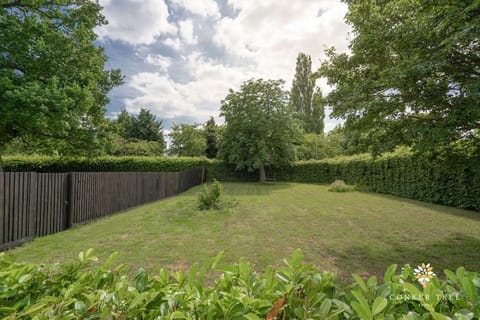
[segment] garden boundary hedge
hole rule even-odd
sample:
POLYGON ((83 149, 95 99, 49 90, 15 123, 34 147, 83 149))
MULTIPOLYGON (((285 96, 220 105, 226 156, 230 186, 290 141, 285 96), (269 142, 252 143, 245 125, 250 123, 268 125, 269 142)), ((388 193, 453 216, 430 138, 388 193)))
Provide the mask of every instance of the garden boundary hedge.
POLYGON ((42 156, 6 156, 3 160, 3 167, 5 172, 27 172, 50 173, 73 172, 170 172, 181 171, 203 167, 209 161, 205 158, 196 158, 180 157, 176 158, 158 157, 99 157, 95 158, 81 157, 72 158, 64 157, 42 156))
MULTIPOLYGON (((356 185, 360 190, 392 195, 412 199, 459 208, 480 211, 480 158, 473 156, 467 156, 462 153, 453 153, 445 157, 433 157, 418 155, 409 152, 401 151, 382 156, 374 159, 369 155, 361 155, 313 161, 298 161, 288 166, 277 168, 271 167, 266 170, 267 176, 273 177, 278 181, 329 184, 338 179, 344 180, 348 184, 356 185)), ((225 181, 253 180, 258 179, 258 173, 234 172, 231 167, 221 162, 210 162, 207 168, 207 178, 225 181)))
MULTIPOLYGON (((328 184, 340 178, 347 183, 356 185, 362 190, 392 195, 465 209, 480 211, 480 160, 478 156, 468 155, 461 152, 451 153, 447 156, 438 156, 434 157, 414 154, 403 150, 376 158, 366 155, 361 155, 313 161, 299 161, 281 168, 267 167, 267 176, 274 177, 279 181, 328 184)), ((119 158, 113 157, 91 158, 76 158, 72 159, 55 157, 4 157, 4 171, 67 172, 78 171, 89 172, 122 171, 179 171, 202 167, 206 168, 206 179, 210 181, 214 179, 222 181, 254 181, 258 179, 258 172, 235 171, 233 167, 221 161, 202 158, 129 157, 119 158)))
POLYGON ((325 160, 321 161, 313 161, 297 162, 288 167, 270 170, 279 181, 285 181, 315 183, 331 183, 338 179, 344 180, 347 184, 355 184, 362 190, 392 195, 449 206, 480 211, 480 162, 478 158, 461 154, 451 154, 447 157, 429 157, 406 152, 388 154, 376 159, 366 155, 325 160))

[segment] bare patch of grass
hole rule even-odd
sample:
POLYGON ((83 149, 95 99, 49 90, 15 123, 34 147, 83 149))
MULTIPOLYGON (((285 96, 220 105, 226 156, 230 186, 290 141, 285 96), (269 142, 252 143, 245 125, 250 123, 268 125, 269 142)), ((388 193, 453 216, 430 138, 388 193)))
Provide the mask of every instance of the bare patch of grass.
POLYGON ((343 180, 336 180, 331 184, 329 186, 328 191, 333 192, 348 192, 355 191, 356 189, 356 187, 351 185, 346 184, 343 180))

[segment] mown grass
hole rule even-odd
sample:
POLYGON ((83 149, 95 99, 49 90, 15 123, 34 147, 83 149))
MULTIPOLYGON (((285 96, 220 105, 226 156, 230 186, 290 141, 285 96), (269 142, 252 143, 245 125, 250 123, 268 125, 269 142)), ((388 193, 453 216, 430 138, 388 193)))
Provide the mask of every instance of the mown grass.
POLYGON ((78 252, 92 247, 100 257, 105 257, 117 250, 120 254, 119 262, 129 265, 132 271, 142 266, 153 273, 164 267, 175 269, 185 269, 193 263, 215 255, 220 251, 225 251, 224 263, 232 263, 243 257, 255 263, 260 270, 267 265, 278 265, 297 248, 302 249, 308 261, 317 265, 322 269, 336 272, 343 277, 350 277, 351 272, 363 275, 380 274, 392 263, 415 265, 422 262, 431 262, 436 271, 463 265, 470 270, 480 271, 480 213, 456 209, 389 196, 357 192, 342 193, 328 192, 326 186, 306 184, 280 183, 269 184, 247 183, 225 183, 224 188, 225 196, 230 203, 235 202, 237 206, 219 211, 199 211, 195 210, 197 194, 201 189, 196 187, 179 196, 140 207, 53 235, 37 239, 11 251, 20 261, 39 262, 58 262, 76 257, 78 252))

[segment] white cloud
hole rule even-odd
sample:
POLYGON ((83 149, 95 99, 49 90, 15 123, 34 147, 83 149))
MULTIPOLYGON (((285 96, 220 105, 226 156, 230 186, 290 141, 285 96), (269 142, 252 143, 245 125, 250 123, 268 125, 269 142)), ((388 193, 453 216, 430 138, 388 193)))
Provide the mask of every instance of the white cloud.
POLYGON ((194 35, 194 28, 193 21, 189 19, 188 19, 178 22, 179 29, 179 32, 184 42, 190 45, 197 43, 198 39, 199 38, 194 35))
POLYGON ((172 4, 181 7, 194 14, 204 17, 220 17, 218 6, 216 2, 212 0, 171 0, 172 4))
POLYGON ((179 39, 180 38, 168 38, 164 40, 163 43, 164 44, 178 51, 181 47, 181 43, 179 39))
POLYGON ((165 56, 152 54, 148 54, 145 58, 145 62, 149 63, 147 64, 155 65, 160 67, 162 71, 167 71, 172 62, 170 58, 165 56))
POLYGON ((225 17, 219 20, 213 40, 219 46, 225 48, 230 55, 251 61, 265 77, 286 79, 289 86, 293 76, 295 60, 298 53, 303 52, 311 55, 315 68, 319 63, 319 59, 324 57, 323 53, 326 47, 334 46, 341 51, 346 51, 346 39, 348 28, 343 20, 347 7, 338 1, 324 0, 307 0, 301 1, 279 0, 257 0, 253 6, 251 1, 241 0, 229 0, 230 5, 239 10, 239 14, 235 18, 225 17))
POLYGON ((185 116, 195 117, 200 123, 207 120, 209 116, 218 116, 221 100, 227 95, 230 88, 238 88, 246 76, 257 74, 254 70, 248 67, 230 68, 222 64, 218 64, 203 57, 198 53, 193 53, 185 58, 185 64, 191 72, 192 80, 186 83, 176 83, 169 76, 156 73, 140 73, 132 77, 127 85, 139 91, 140 97, 125 100, 127 110, 131 112, 137 112, 142 108, 148 107, 161 119, 168 119, 185 116))
MULTIPOLYGON (((340 51, 347 51, 347 37, 348 28, 343 21, 347 6, 339 1, 327 0, 304 0, 300 1, 280 0, 258 0, 254 2, 245 0, 227 0, 238 12, 237 16, 220 18, 218 7, 213 1, 183 0, 170 0, 173 4, 202 17, 215 17, 215 19, 206 19, 201 22, 195 18, 182 16, 177 19, 178 30, 173 29, 161 43, 177 51, 178 57, 172 60, 156 52, 147 51, 142 55, 146 63, 160 67, 160 71, 176 70, 179 66, 189 74, 182 77, 182 83, 175 82, 173 77, 155 69, 134 75, 127 81, 126 86, 135 89, 139 95, 124 100, 128 111, 137 112, 142 108, 150 108, 160 119, 193 118, 200 122, 206 121, 210 115, 218 116, 221 100, 227 95, 230 88, 237 90, 242 82, 251 78, 286 79, 286 89, 290 87, 294 73, 297 54, 301 51, 311 55, 314 68, 317 68, 326 48, 334 46, 340 51), (213 56, 209 50, 205 51, 205 35, 200 33, 200 29, 205 22, 214 23, 204 30, 214 29, 211 39, 217 47, 214 51, 218 52, 225 51, 226 57, 213 56)), ((327 118, 325 126, 327 131, 341 121, 327 118)), ((325 94, 329 90, 324 80, 317 83, 325 94)), ((166 20, 168 14, 165 10, 159 17, 163 17, 163 22, 172 27, 166 20)), ((156 2, 164 4, 162 0, 148 0, 149 3, 156 2)))
POLYGON ((151 44, 155 42, 156 36, 163 34, 173 34, 177 32, 176 27, 168 22, 168 7, 163 0, 124 0, 120 1, 116 0, 100 0, 101 5, 105 8, 101 11, 110 23, 108 25, 97 28, 97 32, 101 38, 109 38, 113 40, 120 40, 134 45, 143 44, 151 44))
POLYGON ((135 75, 128 83, 129 86, 139 91, 142 94, 136 98, 129 98, 125 100, 127 111, 136 113, 142 108, 149 108, 158 116, 163 119, 167 118, 171 118, 185 114, 196 112, 194 105, 187 102, 177 89, 177 84, 170 79, 167 75, 162 75, 158 73, 143 72, 135 75))
MULTIPOLYGON (((257 0, 254 5, 249 0, 228 0, 229 4, 240 12, 235 18, 227 17, 218 20, 215 34, 212 39, 220 47, 224 48, 231 56, 248 61, 255 66, 258 73, 265 78, 282 79, 286 80, 286 88, 290 87, 294 72, 296 57, 300 51, 311 55, 314 70, 318 67, 321 59, 325 58, 324 53, 325 49, 334 46, 339 51, 348 51, 346 37, 350 28, 344 23, 343 18, 347 11, 347 6, 339 1, 325 0, 305 0, 301 1, 279 0, 257 0)), ((325 123, 326 132, 332 129, 342 121, 328 118, 328 112, 325 123)), ((324 94, 331 90, 324 81, 317 82, 324 94)))

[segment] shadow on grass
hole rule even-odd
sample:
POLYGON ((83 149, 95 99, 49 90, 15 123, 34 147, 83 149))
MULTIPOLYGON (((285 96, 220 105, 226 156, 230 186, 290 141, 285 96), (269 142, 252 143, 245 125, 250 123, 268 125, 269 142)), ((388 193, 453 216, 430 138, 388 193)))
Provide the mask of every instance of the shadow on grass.
POLYGON ((413 199, 405 198, 398 196, 391 195, 378 193, 368 192, 363 192, 370 195, 388 199, 390 201, 400 203, 406 203, 425 208, 431 210, 437 211, 451 215, 467 218, 477 221, 480 221, 480 212, 445 206, 446 205, 435 204, 418 200, 413 199))
POLYGON ((381 249, 365 245, 358 245, 347 249, 340 252, 332 250, 332 256, 335 256, 335 264, 340 269, 345 271, 344 276, 348 276, 348 274, 355 273, 365 276, 376 275, 380 279, 389 265, 396 264, 400 267, 405 264, 416 266, 422 263, 431 263, 436 274, 443 277, 443 269, 457 270, 455 269, 463 265, 468 271, 480 272, 480 239, 458 233, 437 242, 433 239, 429 239, 427 234, 424 239, 419 239, 418 246, 406 246, 400 243, 394 244, 388 249, 383 248, 381 249))

